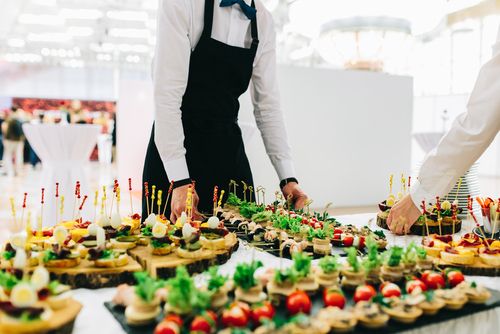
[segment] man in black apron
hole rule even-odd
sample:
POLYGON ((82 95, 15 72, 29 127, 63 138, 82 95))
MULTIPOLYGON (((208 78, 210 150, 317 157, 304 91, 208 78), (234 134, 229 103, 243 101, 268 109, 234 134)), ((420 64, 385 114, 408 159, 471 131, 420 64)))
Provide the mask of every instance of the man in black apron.
MULTIPOLYGON (((174 222, 184 209, 188 185, 194 180, 196 193, 193 202, 200 212, 207 213, 211 211, 214 185, 227 190, 230 180, 242 181, 253 187, 252 174, 243 143, 241 131, 238 125, 239 98, 247 89, 252 76, 254 61, 259 43, 256 12, 254 0, 249 7, 241 0, 223 0, 220 6, 230 6, 236 3, 251 20, 250 28, 252 40, 250 48, 230 46, 212 38, 212 31, 214 11, 214 0, 205 0, 203 31, 195 49, 191 52, 187 85, 182 101, 181 109, 186 163, 189 171, 189 178, 174 181, 174 190, 172 196, 171 212, 166 213, 174 222)), ((155 126, 153 126, 144 166, 143 181, 160 189, 166 194, 170 182, 155 142, 155 126)), ((297 207, 302 207, 308 198, 299 188, 296 179, 292 176, 282 180, 280 185, 285 195, 291 195, 297 207)), ((143 201, 143 217, 147 216, 145 201, 143 201)), ((240 183, 238 190, 241 199, 242 187, 240 183)))

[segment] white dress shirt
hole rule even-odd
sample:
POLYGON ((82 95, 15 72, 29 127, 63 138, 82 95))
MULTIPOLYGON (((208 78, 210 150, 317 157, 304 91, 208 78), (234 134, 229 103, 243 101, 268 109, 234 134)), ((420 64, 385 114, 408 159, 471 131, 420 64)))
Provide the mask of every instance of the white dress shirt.
POLYGON ((496 43, 493 47, 493 57, 481 69, 467 105, 467 111, 457 117, 452 126, 442 139, 436 148, 429 153, 422 166, 418 178, 418 182, 412 187, 411 196, 415 205, 419 208, 422 200, 431 201, 437 196, 444 196, 449 192, 456 182, 484 152, 494 139, 500 130, 500 28, 496 43))
MULTIPOLYGON (((195 48, 202 34, 204 23, 204 12, 205 0, 160 0, 157 31, 157 43, 153 68, 155 111, 155 142, 167 174, 170 180, 178 180, 189 178, 188 168, 185 160, 184 135, 180 109, 188 81, 190 54, 195 48)), ((253 69, 252 82, 250 86, 255 118, 267 152, 280 180, 291 177, 295 177, 295 173, 280 105, 276 74, 275 32, 272 17, 259 0, 256 1, 259 43, 253 69)), ((219 0, 215 0, 213 21, 212 38, 229 45, 250 48, 251 42, 250 21, 242 12, 239 5, 223 8, 219 6, 219 0)), ((249 5, 252 0, 245 0, 249 5)))

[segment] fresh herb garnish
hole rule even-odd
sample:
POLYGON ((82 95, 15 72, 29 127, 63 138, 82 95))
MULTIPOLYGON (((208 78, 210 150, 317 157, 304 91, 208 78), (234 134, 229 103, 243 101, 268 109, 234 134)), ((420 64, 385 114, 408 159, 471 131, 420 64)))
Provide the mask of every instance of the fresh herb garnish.
POLYGON ((164 247, 169 244, 167 243, 166 243, 160 240, 161 239, 151 238, 150 241, 151 246, 154 248, 160 248, 164 247))
POLYGON ((406 248, 403 252, 402 259, 404 263, 409 264, 414 264, 416 261, 417 254, 416 250, 416 246, 414 242, 411 242, 406 248))
POLYGON ((220 275, 218 271, 219 268, 217 266, 213 266, 209 268, 208 272, 209 276, 208 283, 208 290, 211 291, 217 291, 223 286, 224 286, 227 280, 227 276, 220 275))
POLYGON ((2 253, 2 257, 7 261, 8 261, 13 258, 15 257, 16 253, 15 251, 5 251, 3 252, 2 253))
POLYGON ((236 285, 240 287, 244 290, 248 290, 253 287, 257 285, 257 282, 254 276, 255 272, 258 268, 262 267, 263 265, 261 261, 253 261, 249 263, 241 263, 236 266, 236 269, 234 274, 233 279, 236 285))
POLYGON ((388 256, 387 263, 388 266, 393 267, 399 266, 402 258, 403 252, 403 248, 398 246, 392 246, 388 252, 388 256))
POLYGON ((280 284, 288 282, 292 283, 296 283, 299 277, 299 275, 297 271, 293 267, 289 267, 283 270, 277 270, 275 273, 274 277, 274 281, 280 284))
POLYGON ((152 226, 147 225, 141 229, 141 233, 143 236, 147 236, 151 237, 152 235, 152 226))
POLYGON ((425 248, 421 247, 416 247, 415 250, 418 258, 422 260, 425 260, 427 257, 427 252, 425 248))
POLYGON ((332 273, 337 271, 339 267, 338 259, 338 255, 334 255, 336 256, 326 256, 320 259, 319 264, 319 266, 324 273, 327 274, 332 273))
POLYGON ((166 285, 165 281, 153 279, 147 272, 135 272, 134 277, 137 283, 135 287, 135 291, 136 295, 146 303, 150 303, 154 300, 156 291, 166 285))
POLYGON ((19 283, 19 281, 15 276, 11 274, 6 272, 0 271, 0 287, 4 288, 6 291, 10 291, 15 285, 19 283))
POLYGON ((301 252, 297 252, 292 256, 294 263, 293 262, 293 267, 296 271, 300 279, 301 278, 308 276, 310 272, 311 264, 311 257, 305 253, 301 252))
POLYGON ((356 248, 352 247, 348 247, 346 251, 347 255, 347 261, 351 268, 353 272, 359 272, 361 268, 360 262, 357 255, 357 251, 356 248))
POLYGON ((44 263, 49 262, 49 261, 58 259, 58 257, 56 253, 54 251, 50 250, 46 250, 43 255, 43 261, 44 263))
POLYGON ((382 262, 381 258, 378 252, 378 246, 376 242, 372 237, 368 237, 366 240, 367 255, 363 261, 363 265, 366 271, 370 272, 375 269, 379 268, 382 262))
POLYGON ((196 310, 203 310, 207 308, 210 302, 210 293, 201 291, 196 288, 193 280, 188 273, 186 268, 184 266, 176 267, 176 276, 168 280, 166 283, 168 287, 168 301, 169 305, 184 314, 191 313, 196 310))

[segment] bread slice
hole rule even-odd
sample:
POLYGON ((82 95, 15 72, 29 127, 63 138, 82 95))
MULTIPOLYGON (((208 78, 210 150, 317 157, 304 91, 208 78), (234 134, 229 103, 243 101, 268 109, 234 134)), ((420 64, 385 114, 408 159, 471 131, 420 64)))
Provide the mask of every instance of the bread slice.
POLYGON ((473 264, 475 259, 474 257, 474 253, 469 251, 465 251, 461 252, 458 254, 451 253, 444 251, 443 250, 440 254, 442 260, 451 264, 462 265, 471 265, 473 264))
POLYGON ((123 255, 119 255, 117 258, 103 259, 99 259, 94 261, 94 265, 99 268, 110 268, 121 267, 127 265, 129 260, 128 259, 128 255, 124 254, 121 254, 123 255))
POLYGON ((75 257, 77 258, 58 259, 50 260, 49 261, 45 263, 45 266, 49 268, 70 268, 78 266, 80 264, 81 258, 79 257, 75 257))
POLYGON ((484 264, 495 267, 500 267, 500 254, 490 254, 482 253, 478 255, 480 259, 484 264))

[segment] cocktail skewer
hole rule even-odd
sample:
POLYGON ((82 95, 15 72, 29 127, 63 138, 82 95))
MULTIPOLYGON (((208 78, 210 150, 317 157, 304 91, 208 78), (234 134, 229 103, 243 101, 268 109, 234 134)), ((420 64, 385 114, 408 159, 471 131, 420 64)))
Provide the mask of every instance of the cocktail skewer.
POLYGON ((165 214, 170 197, 173 190, 174 180, 172 180, 169 187, 166 200, 164 204, 164 209, 163 207, 162 215, 165 216, 165 214))

